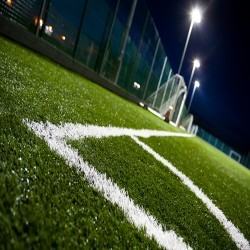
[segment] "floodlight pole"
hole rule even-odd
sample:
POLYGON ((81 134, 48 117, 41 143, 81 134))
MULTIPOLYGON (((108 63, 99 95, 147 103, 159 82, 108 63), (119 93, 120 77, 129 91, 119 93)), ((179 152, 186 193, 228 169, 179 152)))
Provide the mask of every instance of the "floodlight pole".
POLYGON ((178 73, 179 74, 180 74, 182 66, 186 51, 190 37, 192 30, 194 22, 194 20, 192 19, 189 30, 185 45, 182 55, 181 61, 179 66, 178 73))
POLYGON ((187 111, 188 109, 188 114, 190 110, 190 109, 193 99, 196 88, 199 87, 195 82, 193 89, 192 94, 189 105, 187 111))
POLYGON ((194 63, 193 66, 190 78, 188 83, 187 92, 189 92, 190 86, 193 78, 194 72, 196 67, 194 63))
POLYGON ((199 60, 195 59, 193 63, 192 73, 191 74, 188 85, 187 90, 188 93, 190 88, 190 87, 193 77, 195 70, 195 69, 200 67, 200 63, 199 60))
POLYGON ((180 74, 182 66, 186 51, 190 37, 194 23, 199 23, 201 20, 201 16, 200 12, 198 8, 194 8, 196 9, 193 9, 192 14, 192 19, 189 30, 185 45, 182 56, 178 71, 178 74, 180 74))

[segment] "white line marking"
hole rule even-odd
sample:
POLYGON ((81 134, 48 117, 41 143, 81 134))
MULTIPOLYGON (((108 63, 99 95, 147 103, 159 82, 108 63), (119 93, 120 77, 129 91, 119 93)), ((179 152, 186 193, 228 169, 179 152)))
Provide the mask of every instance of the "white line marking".
MULTIPOLYGON (((90 125, 86 126, 79 124, 68 123, 59 125, 55 125, 48 122, 44 124, 35 122, 29 122, 28 120, 24 120, 25 124, 26 123, 32 124, 32 127, 38 130, 43 130, 43 127, 46 126, 46 134, 49 129, 57 138, 69 138, 73 140, 77 140, 82 139, 86 137, 90 137, 99 138, 113 136, 135 136, 147 138, 151 136, 157 136, 161 137, 165 136, 186 137, 193 137, 193 134, 182 133, 154 130, 141 129, 141 130, 125 128, 111 127, 107 127, 90 125)), ((41 131, 41 135, 43 132, 41 131)))
MULTIPOLYGON (((149 237, 154 237, 158 244, 168 249, 192 249, 187 245, 186 245, 182 238, 176 235, 175 231, 164 231, 161 224, 156 219, 133 202, 128 195, 125 190, 120 188, 103 174, 99 173, 95 168, 83 160, 81 156, 79 156, 77 150, 72 149, 69 145, 66 144, 66 139, 84 138, 84 137, 81 133, 82 126, 76 125, 76 135, 74 135, 73 125, 56 126, 48 123, 46 124, 26 121, 24 121, 30 130, 34 131, 37 136, 44 139, 48 144, 51 149, 56 151, 59 155, 63 157, 69 165, 74 165, 78 170, 80 172, 84 173, 85 178, 87 179, 90 185, 102 193, 106 199, 115 204, 117 204, 131 222, 138 228, 145 229, 146 233, 149 237), (70 127, 70 132, 68 135, 66 130, 70 127)), ((94 131, 95 127, 99 133, 97 137, 108 136, 118 136, 125 135, 125 133, 133 134, 138 134, 139 131, 133 130, 129 130, 114 129, 111 133, 110 128, 102 129, 99 127, 94 126, 84 127, 84 132, 90 136, 96 137, 94 131), (93 129, 93 132, 89 130, 93 129)), ((155 131, 150 134, 154 135, 155 131)))
POLYGON ((244 235, 241 233, 237 227, 235 227, 233 223, 227 219, 223 212, 196 186, 190 179, 175 167, 168 161, 157 153, 151 148, 149 146, 142 142, 136 137, 135 136, 131 136, 132 139, 146 151, 150 154, 157 160, 170 169, 174 174, 180 178, 183 183, 184 184, 205 204, 211 213, 216 217, 226 230, 236 244, 239 249, 245 250, 249 250, 250 248, 250 244, 247 239, 245 239, 244 235))

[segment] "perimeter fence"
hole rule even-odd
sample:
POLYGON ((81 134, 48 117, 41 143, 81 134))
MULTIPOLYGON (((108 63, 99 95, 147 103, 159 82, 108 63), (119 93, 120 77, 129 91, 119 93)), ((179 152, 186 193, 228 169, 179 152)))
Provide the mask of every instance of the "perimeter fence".
MULTIPOLYGON (((117 85, 125 91, 146 103, 151 95, 163 94, 159 90, 168 80, 172 80, 172 70, 161 40, 153 20, 151 16, 145 0, 72 0, 68 1, 56 0, 0 0, 0 14, 9 19, 24 27, 32 33, 44 40, 104 78, 108 79, 112 84, 117 85)), ((174 96, 178 96, 178 83, 174 83, 171 90, 171 95, 165 95, 161 101, 166 107, 162 113, 166 113, 170 107, 181 103, 181 99, 171 103, 170 98, 174 96)), ((176 119, 178 114, 171 114, 176 119)), ((147 105, 154 107, 151 102, 147 105)))
POLYGON ((214 136, 205 130, 199 127, 197 130, 197 136, 198 136, 209 143, 210 144, 215 147, 219 150, 226 154, 233 159, 244 165, 250 169, 250 152, 247 154, 243 154, 237 150, 228 145, 222 141, 218 138, 214 136))

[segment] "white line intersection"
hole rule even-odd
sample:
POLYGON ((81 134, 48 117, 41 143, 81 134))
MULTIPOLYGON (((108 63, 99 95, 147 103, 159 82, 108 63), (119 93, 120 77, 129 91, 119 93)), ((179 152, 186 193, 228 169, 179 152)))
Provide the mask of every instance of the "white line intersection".
POLYGON ((250 249, 250 245, 238 228, 235 227, 232 222, 227 219, 223 213, 190 179, 169 162, 144 143, 140 141, 137 137, 142 137, 147 138, 151 136, 165 136, 188 137, 192 137, 192 135, 184 133, 178 133, 154 130, 139 130, 123 128, 94 126, 94 125, 85 126, 78 124, 67 123, 62 125, 54 125, 48 122, 46 123, 30 122, 28 119, 23 122, 39 137, 44 139, 48 144, 51 149, 56 151, 61 156, 62 156, 69 165, 74 165, 80 172, 84 173, 84 177, 88 180, 89 184, 102 193, 106 199, 110 201, 114 204, 117 204, 131 222, 138 228, 145 228, 146 232, 149 237, 154 237, 159 244, 167 249, 191 249, 191 247, 185 244, 182 238, 173 231, 164 231, 162 225, 151 215, 142 208, 135 204, 124 189, 120 189, 112 180, 107 178, 105 174, 99 173, 95 168, 89 164, 79 155, 77 151, 67 144, 67 139, 76 140, 89 137, 99 138, 113 136, 129 136, 139 145, 156 159, 171 170, 181 181, 185 185, 204 203, 209 210, 220 222, 236 244, 239 249, 250 249))

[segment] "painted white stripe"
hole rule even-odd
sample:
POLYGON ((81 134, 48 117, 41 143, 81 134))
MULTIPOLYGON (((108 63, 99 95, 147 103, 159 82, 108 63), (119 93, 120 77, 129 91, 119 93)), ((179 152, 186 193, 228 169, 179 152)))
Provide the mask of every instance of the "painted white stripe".
POLYGON ((183 183, 184 184, 206 205, 209 210, 219 221, 223 226, 228 233, 236 244, 239 249, 246 250, 250 250, 250 244, 248 241, 240 231, 237 227, 235 227, 233 223, 227 219, 223 212, 196 186, 187 176, 180 171, 168 161, 157 153, 151 148, 147 145, 139 140, 136 136, 131 136, 132 139, 146 151, 150 154, 157 160, 170 169, 174 174, 180 178, 183 183))
MULTIPOLYGON (((56 151, 59 155, 63 157, 69 165, 74 165, 78 170, 80 172, 84 173, 85 178, 87 179, 90 185, 102 193, 106 199, 115 204, 117 204, 131 222, 137 227, 145 230, 147 235, 154 238, 159 244, 167 249, 192 249, 187 245, 186 245, 181 237, 177 236, 175 232, 171 230, 169 231, 164 231, 162 226, 156 219, 133 202, 128 195, 125 190, 120 188, 103 174, 99 173, 95 168, 83 160, 81 156, 79 156, 77 150, 72 149, 69 145, 66 144, 66 139, 75 139, 74 133, 71 126, 70 136, 67 133, 67 126, 56 127, 55 125, 30 122, 27 119, 25 122, 30 129, 39 137, 44 139, 48 144, 51 149, 56 151)), ((77 134, 77 138, 81 137, 78 130, 77 134)), ((89 135, 94 136, 94 134, 89 131, 89 135)), ((118 132, 110 133, 113 136, 118 132)), ((103 131, 100 135, 106 135, 103 131)), ((118 135, 124 135, 122 132, 118 135)))
POLYGON ((193 134, 182 133, 154 130, 141 129, 141 130, 125 128, 113 127, 106 127, 90 125, 86 126, 79 124, 68 123, 57 126, 48 122, 46 124, 34 122, 29 122, 27 119, 23 122, 31 124, 34 129, 40 131, 42 135, 42 132, 47 133, 48 130, 52 134, 58 138, 69 138, 73 140, 77 140, 82 139, 86 137, 90 137, 99 138, 113 136, 135 136, 147 138, 151 136, 157 136, 161 137, 164 136, 187 137, 193 137, 193 134), (45 125, 46 127, 46 131, 42 130, 45 125))

